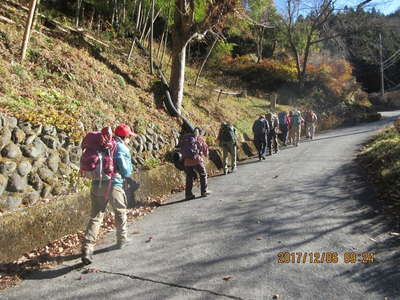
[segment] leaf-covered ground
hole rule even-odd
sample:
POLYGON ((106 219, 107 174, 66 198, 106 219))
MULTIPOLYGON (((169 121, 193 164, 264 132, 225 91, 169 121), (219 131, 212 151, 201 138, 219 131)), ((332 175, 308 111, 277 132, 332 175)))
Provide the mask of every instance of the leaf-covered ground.
POLYGON ((400 213, 400 134, 393 126, 380 133, 369 143, 364 147, 359 157, 363 167, 367 169, 370 178, 377 190, 379 195, 379 199, 384 203, 385 212, 396 216, 399 223, 400 213))

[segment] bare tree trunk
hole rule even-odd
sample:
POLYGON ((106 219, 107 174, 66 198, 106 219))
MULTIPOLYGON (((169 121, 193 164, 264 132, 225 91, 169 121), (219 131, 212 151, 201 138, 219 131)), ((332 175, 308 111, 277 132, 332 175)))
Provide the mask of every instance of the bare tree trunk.
POLYGON ((162 70, 162 67, 164 59, 165 52, 167 47, 168 33, 168 28, 166 31, 166 35, 164 40, 164 44, 160 60, 160 67, 162 70))
POLYGON ((172 53, 172 61, 170 81, 170 89, 173 103, 180 114, 183 99, 183 95, 185 76, 186 51, 187 43, 178 33, 172 33, 175 35, 174 39, 174 43, 172 53))
POLYGON ((115 23, 115 1, 117 0, 113 0, 112 3, 113 3, 112 12, 111 23, 113 27, 115 23))
POLYGON ((310 34, 307 38, 306 46, 303 59, 303 65, 301 75, 299 82, 300 87, 302 88, 304 85, 305 81, 305 77, 308 60, 309 54, 310 54, 311 40, 312 33, 310 33, 310 34))
POLYGON ((190 41, 187 46, 187 51, 186 60, 190 65, 191 59, 191 46, 190 41))
MULTIPOLYGON (((146 33, 147 25, 148 23, 148 19, 150 15, 150 11, 149 10, 146 16, 146 18, 144 18, 143 17, 144 21, 142 25, 142 33, 139 40, 141 41, 139 42, 142 42, 144 37, 145 37, 146 33)), ((144 15, 142 16, 144 17, 144 15)))
POLYGON ((89 30, 93 30, 92 29, 94 18, 95 13, 95 9, 93 6, 93 8, 90 19, 89 26, 88 25, 89 30))
POLYGON ((263 55, 263 44, 262 46, 264 32, 264 28, 261 28, 258 30, 259 36, 257 43, 257 62, 258 64, 261 60, 263 55))
POLYGON ((122 23, 125 23, 126 19, 126 0, 123 0, 123 10, 122 15, 123 13, 122 18, 122 23))
POLYGON ((168 36, 168 24, 170 17, 171 10, 169 6, 166 26, 165 32, 165 36, 163 48, 160 60, 160 69, 162 69, 163 63, 165 52, 167 46, 168 36))
POLYGON ((133 51, 136 41, 137 40, 133 39, 132 42, 128 56, 128 59, 127 60, 129 61, 132 55, 133 51))
POLYGON ((138 31, 140 22, 141 17, 142 7, 142 3, 140 0, 139 5, 137 16, 136 23, 136 28, 138 31))
POLYGON ((76 4, 76 8, 75 25, 77 27, 79 27, 80 16, 82 1, 84 0, 77 0, 76 4))
POLYGON ((24 35, 21 52, 21 63, 25 58, 27 49, 29 41, 31 31, 32 23, 34 16, 34 15, 36 8, 37 0, 31 0, 30 6, 30 10, 26 25, 24 35))
POLYGON ((150 32, 151 30, 150 37, 150 42, 149 40, 150 46, 150 71, 152 75, 154 73, 153 64, 153 45, 154 27, 154 10, 155 0, 152 0, 151 15, 151 19, 150 32))
POLYGON ((98 12, 97 17, 98 18, 97 25, 97 31, 99 34, 101 27, 101 16, 98 12))
POLYGON ((35 30, 36 25, 37 21, 37 20, 39 17, 39 10, 40 0, 37 0, 36 6, 33 19, 31 30, 35 30))
POLYGON ((164 41, 165 31, 163 31, 163 32, 159 45, 156 56, 156 57, 159 61, 161 48, 162 46, 164 41))
POLYGON ((216 36, 204 60, 203 61, 201 66, 197 74, 194 85, 197 86, 200 75, 204 67, 205 66, 208 59, 212 52, 212 51, 218 40, 218 39, 216 36))

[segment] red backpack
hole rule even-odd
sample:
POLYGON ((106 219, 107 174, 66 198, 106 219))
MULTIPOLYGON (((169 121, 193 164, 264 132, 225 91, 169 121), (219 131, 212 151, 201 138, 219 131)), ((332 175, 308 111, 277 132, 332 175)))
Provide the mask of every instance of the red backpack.
POLYGON ((116 146, 111 127, 106 127, 99 131, 89 132, 82 141, 82 146, 83 151, 80 162, 80 173, 82 177, 85 177, 90 179, 103 181, 104 180, 108 180, 112 178, 115 172, 113 156, 115 152, 116 146))
POLYGON ((196 136, 192 133, 188 134, 185 134, 182 138, 180 145, 180 154, 181 152, 183 158, 185 159, 189 159, 193 160, 197 158, 200 154, 200 151, 196 136))

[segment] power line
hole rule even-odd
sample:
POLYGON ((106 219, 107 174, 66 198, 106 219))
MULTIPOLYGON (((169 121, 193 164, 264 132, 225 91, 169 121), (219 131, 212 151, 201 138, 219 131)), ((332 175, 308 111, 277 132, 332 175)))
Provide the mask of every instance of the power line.
POLYGON ((395 57, 400 55, 400 49, 398 50, 390 57, 384 61, 382 62, 385 64, 391 60, 394 59, 395 59, 397 58, 395 57))

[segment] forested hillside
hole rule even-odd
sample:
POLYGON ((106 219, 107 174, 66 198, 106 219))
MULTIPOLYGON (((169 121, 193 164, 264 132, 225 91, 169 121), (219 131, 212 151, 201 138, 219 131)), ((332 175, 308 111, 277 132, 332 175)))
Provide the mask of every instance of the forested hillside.
MULTIPOLYGON (((313 107, 322 113, 333 111, 342 115, 355 107, 369 113, 367 96, 354 76, 359 69, 333 46, 339 34, 327 34, 325 27, 338 22, 344 16, 336 13, 334 0, 324 0, 306 9, 305 3, 286 1, 286 11, 278 11, 270 0, 240 1, 141 1, 137 0, 113 1, 6 1, 1 4, 0 40, 2 81, 0 88, 2 107, 16 116, 40 122, 49 122, 79 135, 81 125, 73 120, 79 119, 87 129, 116 120, 134 125, 140 132, 140 126, 149 121, 159 121, 161 127, 171 120, 163 105, 166 83, 172 100, 179 113, 183 104, 183 114, 197 125, 209 124, 215 129, 219 121, 226 119, 236 124, 242 132, 249 131, 249 120, 265 110, 271 99, 277 99, 278 103, 302 107, 313 107), (37 4, 36 10, 32 10, 31 38, 26 40, 27 50, 20 48, 24 37, 28 37, 29 8, 31 4, 37 4), (163 84, 160 80, 158 65, 166 76, 163 84), (241 95, 247 94, 250 98, 236 97, 235 93, 241 95), (218 93, 222 89, 229 93, 218 93), (25 56, 21 60, 21 50, 25 56)), ((345 37, 349 39, 359 33, 356 28, 345 37)), ((337 33, 342 31, 330 26, 337 33)))

